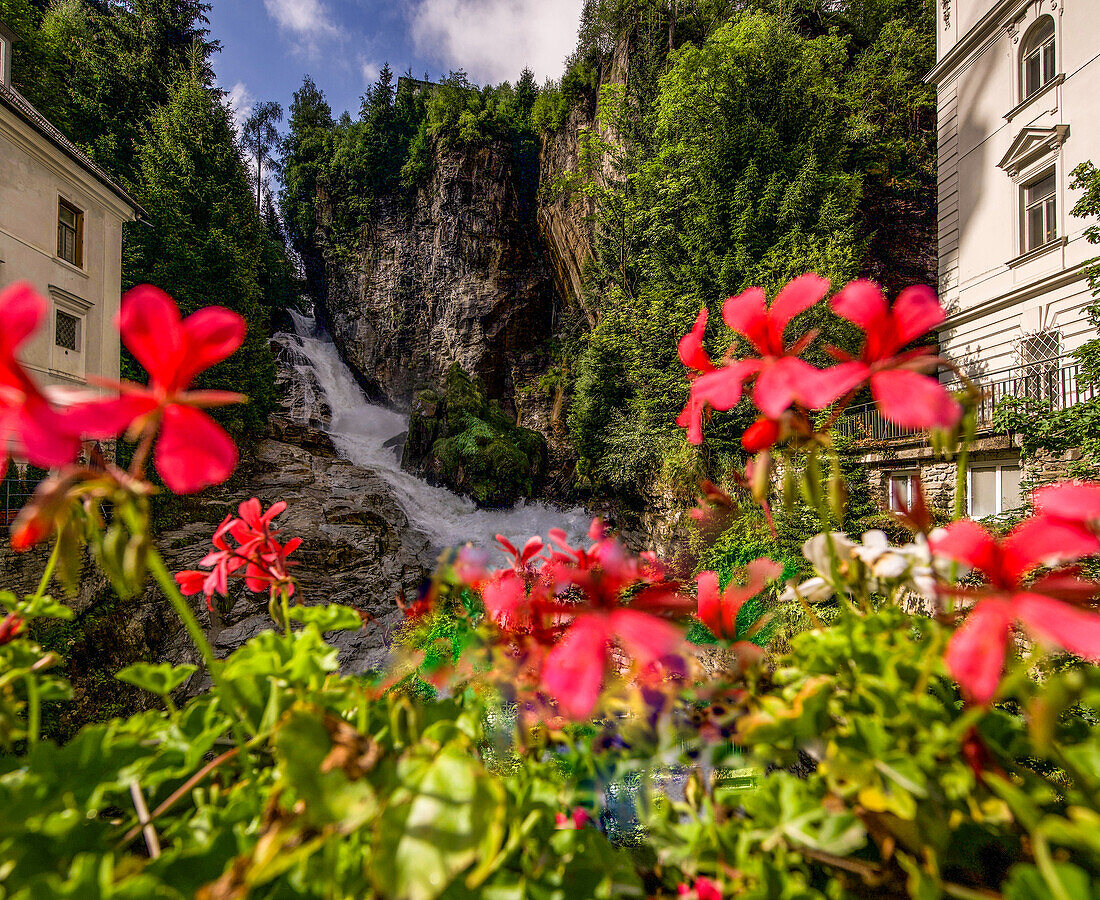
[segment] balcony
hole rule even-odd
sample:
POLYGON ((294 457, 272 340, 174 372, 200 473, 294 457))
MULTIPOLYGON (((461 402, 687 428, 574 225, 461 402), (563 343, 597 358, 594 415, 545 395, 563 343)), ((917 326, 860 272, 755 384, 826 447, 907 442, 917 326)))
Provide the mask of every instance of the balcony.
MULTIPOLYGON (((977 428, 979 433, 992 430, 994 410, 1006 398, 1019 398, 1047 402, 1056 410, 1065 409, 1097 397, 1097 388, 1086 379, 1078 362, 1068 357, 1060 357, 985 374, 974 380, 983 391, 977 410, 977 428)), ((850 409, 837 423, 838 432, 859 444, 884 444, 920 441, 920 433, 897 425, 882 418, 874 404, 863 404, 850 409)), ((959 382, 948 383, 948 387, 960 387, 959 382)))

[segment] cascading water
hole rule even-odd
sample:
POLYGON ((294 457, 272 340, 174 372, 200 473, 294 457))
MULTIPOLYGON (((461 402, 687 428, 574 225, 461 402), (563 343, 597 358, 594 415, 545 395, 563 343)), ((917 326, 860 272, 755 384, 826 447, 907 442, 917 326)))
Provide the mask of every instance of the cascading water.
POLYGON ((350 370, 340 357, 336 346, 312 318, 291 311, 296 334, 279 337, 292 343, 300 360, 294 363, 306 386, 304 398, 307 418, 322 405, 316 391, 323 393, 323 401, 331 410, 331 421, 324 427, 340 456, 382 478, 391 488, 413 527, 417 528, 440 547, 459 546, 468 542, 485 549, 495 545, 493 537, 500 533, 516 543, 536 534, 545 537, 551 528, 561 528, 577 542, 586 534, 591 517, 581 508, 563 511, 543 503, 521 502, 511 510, 480 510, 473 502, 442 487, 433 486, 401 469, 392 442, 407 431, 407 417, 387 408, 368 402, 350 370))

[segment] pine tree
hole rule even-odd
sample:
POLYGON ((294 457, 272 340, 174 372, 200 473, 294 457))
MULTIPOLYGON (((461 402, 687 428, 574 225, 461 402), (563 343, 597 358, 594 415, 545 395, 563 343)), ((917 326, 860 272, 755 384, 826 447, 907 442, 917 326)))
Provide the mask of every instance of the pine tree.
POLYGON ((238 148, 228 109, 219 101, 220 93, 207 87, 200 69, 183 72, 170 88, 168 101, 151 115, 136 157, 138 186, 152 227, 134 229, 126 248, 126 274, 131 283, 149 282, 172 293, 184 314, 213 303, 237 310, 248 322, 249 332, 244 348, 208 373, 203 386, 247 392, 253 401, 246 407, 232 407, 224 411, 222 420, 237 436, 261 432, 273 392, 274 365, 266 340, 270 331, 269 312, 264 306, 260 270, 263 247, 262 226, 253 203, 248 176, 238 148))

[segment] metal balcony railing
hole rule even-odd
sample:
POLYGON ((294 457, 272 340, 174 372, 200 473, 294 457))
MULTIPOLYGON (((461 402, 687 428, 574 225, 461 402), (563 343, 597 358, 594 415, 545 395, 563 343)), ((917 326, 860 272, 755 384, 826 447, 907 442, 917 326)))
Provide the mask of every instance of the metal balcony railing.
MULTIPOLYGON (((999 404, 1008 397, 1046 402, 1055 410, 1065 409, 1095 398, 1098 392, 1096 386, 1084 378, 1080 364, 1071 358, 1061 357, 989 373, 974 379, 983 392, 977 411, 977 426, 980 431, 992 427, 994 412, 999 404)), ((885 420, 873 404, 864 404, 848 410, 837 424, 839 432, 857 442, 887 443, 914 439, 916 432, 885 420)), ((958 382, 951 382, 948 387, 959 387, 958 382)))

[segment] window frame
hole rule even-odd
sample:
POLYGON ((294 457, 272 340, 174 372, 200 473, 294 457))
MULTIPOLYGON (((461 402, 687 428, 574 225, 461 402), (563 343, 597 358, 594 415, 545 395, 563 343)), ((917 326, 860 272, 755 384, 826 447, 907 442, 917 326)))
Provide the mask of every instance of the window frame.
POLYGON ((1020 254, 1027 254, 1058 242, 1060 237, 1059 218, 1059 190, 1058 167, 1056 163, 1049 165, 1019 184, 1020 222, 1020 254), (1032 243, 1031 213, 1038 208, 1042 209, 1043 225, 1042 230, 1043 240, 1037 243, 1032 243), (1036 200, 1029 200, 1029 192, 1049 178, 1052 185, 1051 192, 1036 200))
POLYGON ((1052 15, 1042 14, 1029 28, 1021 44, 1019 59, 1019 100, 1023 102, 1039 94, 1059 76, 1057 23, 1052 15), (1030 64, 1033 59, 1037 61, 1037 82, 1033 85, 1030 81, 1030 64))
POLYGON ((81 297, 55 285, 50 285, 51 309, 49 320, 49 374, 78 383, 86 383, 86 377, 90 343, 95 341, 96 329, 89 330, 89 322, 93 323, 94 305, 81 297), (57 343, 58 316, 62 313, 77 320, 77 350, 72 350, 57 343))
POLYGON ((79 269, 84 270, 84 226, 85 216, 84 211, 71 202, 59 196, 58 200, 57 221, 57 258, 79 269), (63 234, 72 234, 72 245, 73 259, 65 254, 67 249, 63 242, 63 234), (63 215, 66 211, 73 215, 76 224, 70 225, 63 221, 63 215))
POLYGON ((974 502, 973 477, 975 469, 984 470, 992 468, 995 472, 994 486, 996 501, 996 510, 979 517, 982 519, 1002 517, 1023 505, 1022 500, 1018 497, 1015 505, 1006 507, 1004 495, 1004 468, 1015 469, 1020 472, 1021 482, 1023 478, 1023 468, 1021 459, 999 459, 993 460, 976 461, 967 466, 966 475, 966 506, 968 518, 979 518, 974 510, 974 502))
POLYGON ((885 484, 886 488, 886 510, 894 512, 900 511, 901 507, 895 505, 895 497, 893 488, 895 479, 906 478, 906 495, 902 498, 907 506, 911 506, 914 494, 914 483, 920 481, 920 469, 912 469, 890 470, 886 472, 885 484))
POLYGON ((55 306, 54 325, 54 344, 56 348, 70 352, 82 354, 84 349, 83 317, 55 306), (72 320, 74 341, 72 347, 60 342, 59 335, 62 317, 72 320))

